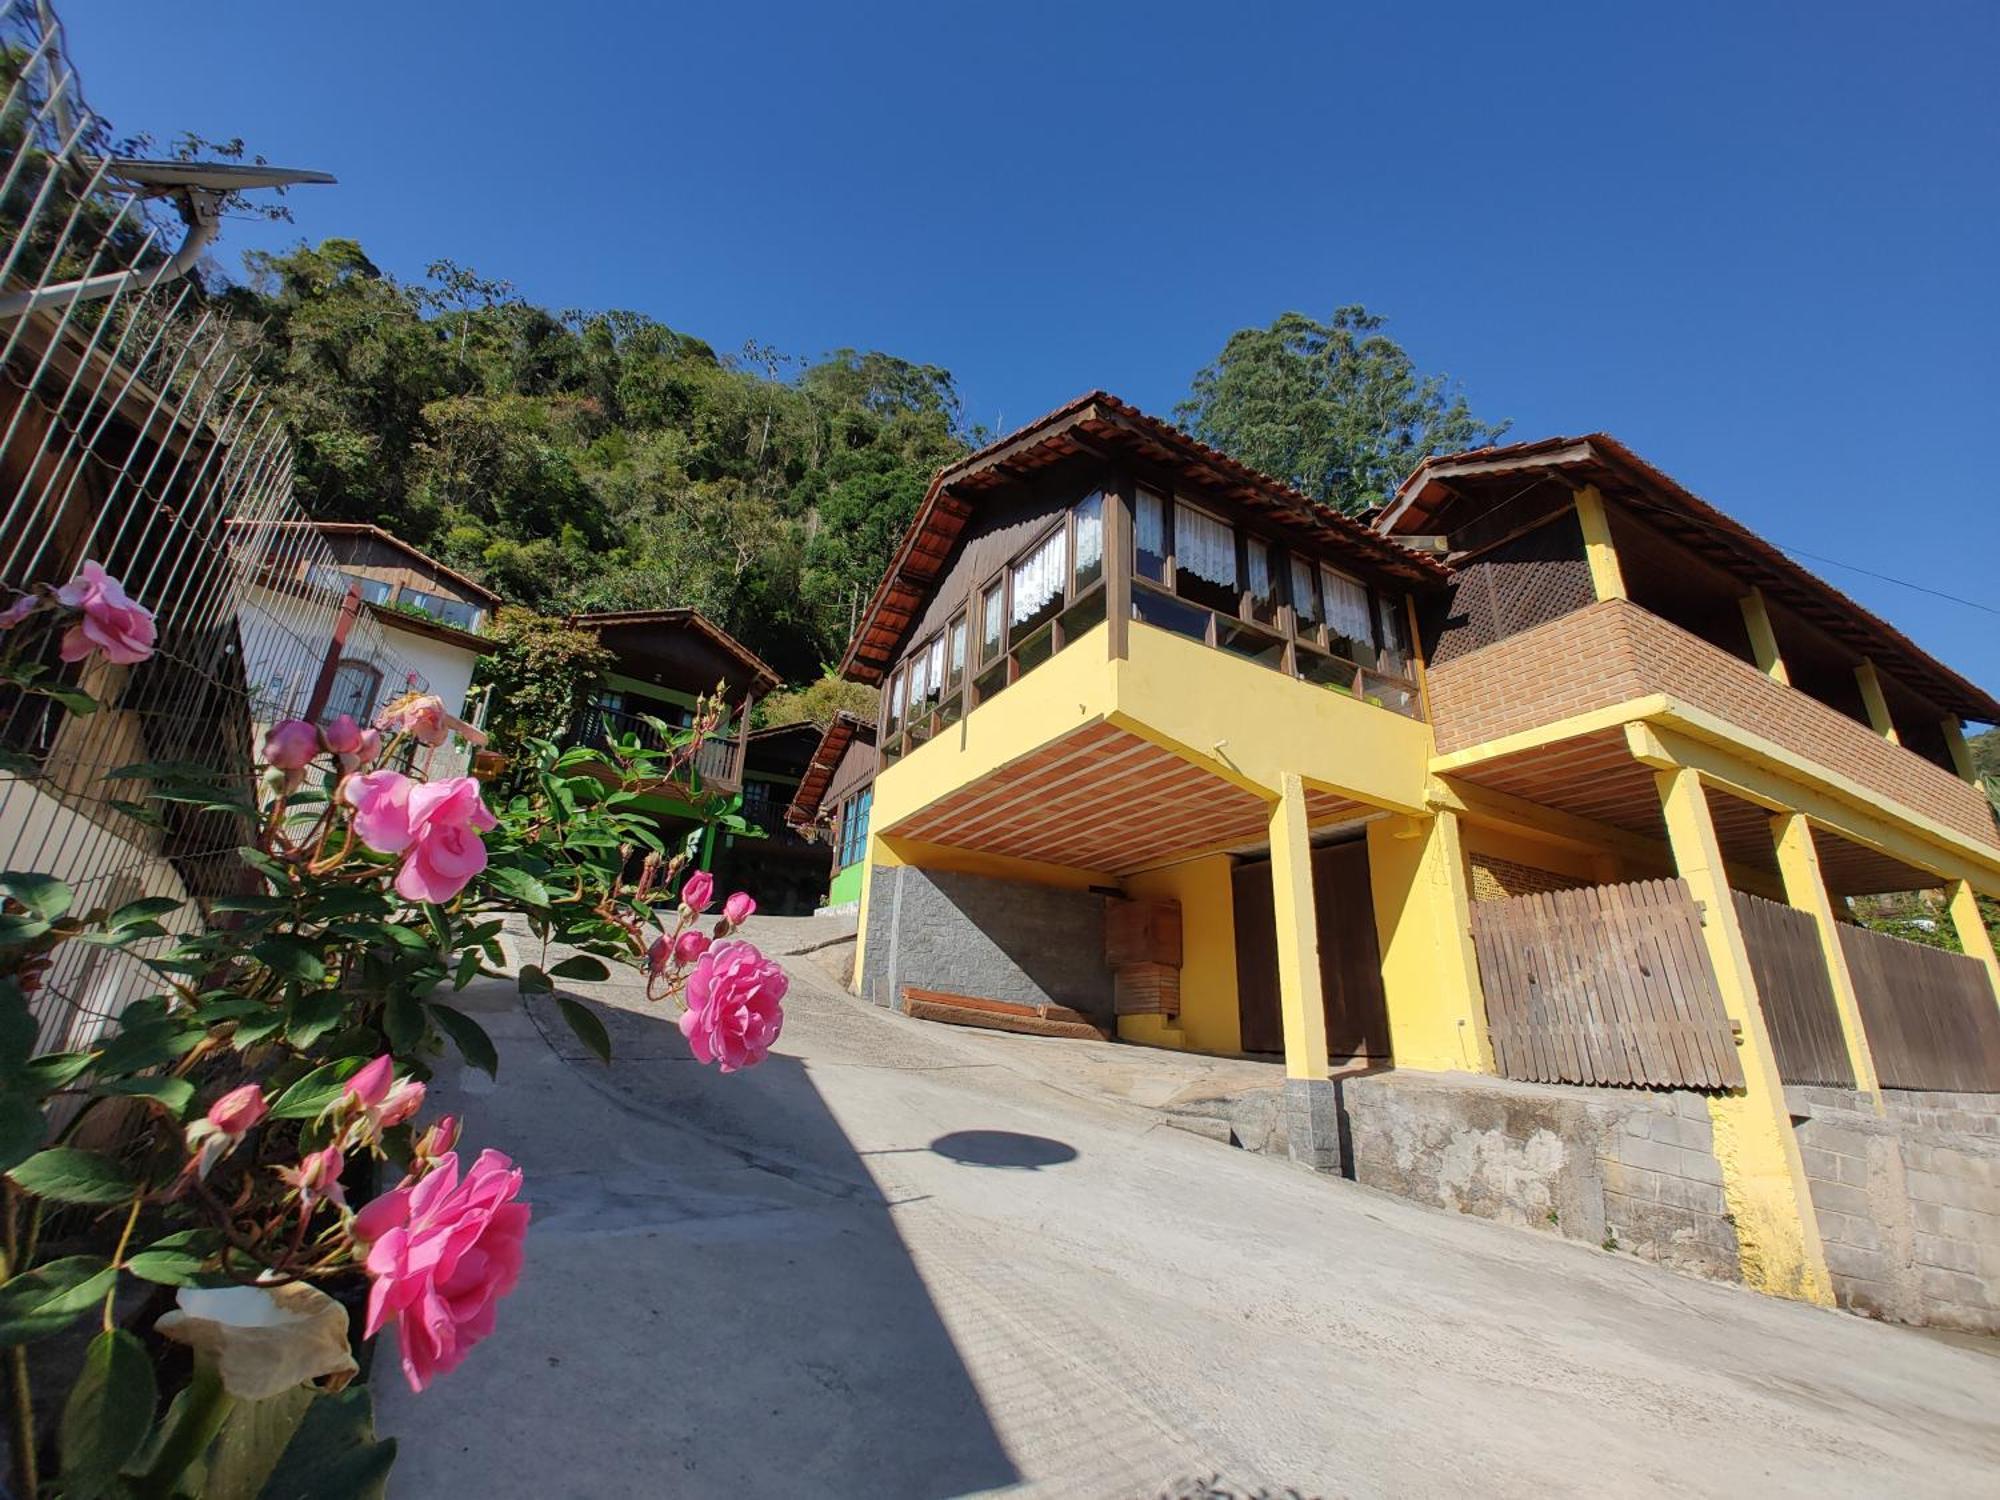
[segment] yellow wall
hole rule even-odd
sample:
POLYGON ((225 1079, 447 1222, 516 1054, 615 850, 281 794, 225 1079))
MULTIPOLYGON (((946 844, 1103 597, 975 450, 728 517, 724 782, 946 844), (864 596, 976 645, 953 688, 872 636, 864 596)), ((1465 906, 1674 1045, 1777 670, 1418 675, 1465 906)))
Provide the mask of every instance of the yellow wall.
POLYGON ((1448 811, 1431 818, 1389 818, 1367 826, 1369 866, 1393 1056, 1397 1066, 1438 1071, 1490 1071, 1490 1046, 1469 931, 1464 863, 1458 820, 1448 811))
POLYGON ((1180 904, 1183 939, 1180 1017, 1173 1024, 1158 1016, 1120 1017, 1119 1034, 1124 1039, 1180 1047, 1207 1053, 1238 1053, 1242 1048, 1235 959, 1232 872, 1234 860, 1225 855, 1216 855, 1135 874, 1125 879, 1124 888, 1131 896, 1175 900, 1180 904))

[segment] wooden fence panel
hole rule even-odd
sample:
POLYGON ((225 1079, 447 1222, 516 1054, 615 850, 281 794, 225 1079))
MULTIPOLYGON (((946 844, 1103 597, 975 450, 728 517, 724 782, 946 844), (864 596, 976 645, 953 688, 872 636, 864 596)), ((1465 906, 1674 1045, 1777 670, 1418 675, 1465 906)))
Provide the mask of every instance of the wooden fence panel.
POLYGON ((1472 929, 1497 1065, 1504 1075, 1526 1081, 1713 1089, 1740 1087, 1744 1081, 1732 1031, 1700 931, 1701 913, 1683 881, 1672 880, 1577 888, 1478 903, 1472 909, 1472 929))
POLYGON ((1733 894, 1779 1072, 1783 1083, 1853 1088, 1855 1080, 1815 919, 1810 913, 1739 891, 1733 894))
POLYGON ((1985 967, 1977 960, 1858 927, 1842 925, 1840 935, 1879 1079, 1884 1088, 2000 1093, 2000 1013, 1985 967))

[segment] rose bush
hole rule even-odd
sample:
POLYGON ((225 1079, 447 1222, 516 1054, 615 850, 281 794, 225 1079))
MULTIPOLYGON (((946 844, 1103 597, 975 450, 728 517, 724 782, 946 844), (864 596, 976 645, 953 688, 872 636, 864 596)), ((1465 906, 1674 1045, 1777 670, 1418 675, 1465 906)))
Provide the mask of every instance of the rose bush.
MULTIPOLYGON (((42 874, 0 872, 0 1229, 0 1345, 8 1350, 17 1495, 160 1495, 256 1492, 239 1469, 254 1454, 268 1466, 316 1429, 303 1416, 354 1373, 322 1288, 366 1294, 365 1339, 394 1329, 405 1378, 419 1391, 457 1366, 490 1331, 520 1275, 531 1213, 522 1172, 502 1151, 484 1150, 462 1172, 455 1119, 423 1120, 431 1064, 448 1045, 489 1074, 498 1068, 494 1044, 451 995, 506 968, 499 935, 509 919, 573 954, 514 976, 525 995, 544 995, 598 1056, 610 1055, 603 1024, 558 982, 608 978, 608 961, 639 969, 651 999, 686 1007, 681 1027, 695 1056, 730 1072, 764 1058, 783 1023, 784 975, 737 932, 755 902, 736 892, 703 930, 714 881, 665 848, 635 789, 683 775, 722 711, 704 703, 693 728, 650 750, 629 738, 588 752, 531 741, 516 748, 506 786, 408 773, 411 749, 466 730, 432 698, 394 702, 376 723, 280 721, 260 739, 266 769, 252 782, 183 765, 132 764, 109 773, 166 803, 242 827, 242 878, 190 917, 166 896, 83 910, 66 884, 42 874), (126 950, 159 979, 106 1033, 49 1026, 65 1050, 37 1051, 43 1024, 32 1004, 65 943, 126 950), (43 1476, 27 1348, 87 1317, 99 1324, 62 1417, 59 1475, 43 1476), (163 1401, 149 1335, 194 1349, 194 1374, 172 1402, 163 1401), (133 1287, 179 1289, 180 1308, 161 1317, 133 1287)), ((90 659, 139 668, 158 639, 150 616, 95 562, 60 589, 38 588, 0 610, 0 681, 83 714, 99 705, 38 663, 90 659)), ((353 1473, 380 1473, 394 1450, 343 1419, 353 1473)), ((727 802, 694 794, 704 816, 740 827, 727 802)))

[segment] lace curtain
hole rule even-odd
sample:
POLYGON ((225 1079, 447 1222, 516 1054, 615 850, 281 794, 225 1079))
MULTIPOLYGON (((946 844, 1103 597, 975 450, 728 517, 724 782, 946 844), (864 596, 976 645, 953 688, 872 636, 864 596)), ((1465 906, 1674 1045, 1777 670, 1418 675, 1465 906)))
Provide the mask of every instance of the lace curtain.
POLYGON ((1135 542, 1138 551, 1160 557, 1165 555, 1164 520, 1164 507, 1160 496, 1140 490, 1136 497, 1135 520, 1135 542))
POLYGON ((1327 609, 1326 622, 1332 635, 1363 643, 1372 643, 1373 635, 1368 591, 1364 585, 1329 570, 1321 570, 1327 609))
POLYGON ((927 698, 933 700, 941 696, 943 688, 945 642, 942 635, 932 642, 928 654, 928 687, 927 698))
POLYGON ((1206 581, 1232 588, 1238 585, 1234 533, 1230 526, 1184 504, 1176 504, 1175 558, 1177 566, 1206 581))
POLYGON ((1081 579, 1102 561, 1103 552, 1102 507, 1101 497, 1095 497, 1077 506, 1074 515, 1075 552, 1074 572, 1081 579))
POLYGON ((1320 617, 1318 594, 1312 564, 1294 556, 1290 561, 1293 600, 1296 613, 1302 623, 1316 623, 1320 617))
POLYGON ((1013 595, 1011 619, 1016 626, 1033 618, 1061 593, 1063 586, 1064 536, 1059 530, 1029 556, 1014 567, 1012 578, 1013 595))

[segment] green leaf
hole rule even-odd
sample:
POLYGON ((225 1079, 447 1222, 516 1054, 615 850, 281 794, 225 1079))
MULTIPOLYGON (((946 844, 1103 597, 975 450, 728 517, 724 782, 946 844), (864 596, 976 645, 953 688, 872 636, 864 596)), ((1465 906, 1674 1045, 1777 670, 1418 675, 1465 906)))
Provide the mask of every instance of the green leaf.
POLYGON ((135 900, 120 907, 107 918, 107 925, 114 928, 136 924, 170 914, 180 909, 181 904, 178 900, 168 897, 147 897, 135 900))
POLYGON ((153 1021, 126 1027, 104 1047, 94 1065, 99 1076, 114 1076, 147 1070, 174 1062, 198 1045, 203 1038, 203 1028, 174 1021, 153 1021))
POLYGON ((610 979, 611 970, 599 959, 581 953, 565 959, 551 967, 548 972, 551 977, 600 982, 610 979))
POLYGON ((32 1085, 44 1091, 52 1091, 62 1087, 89 1069, 99 1056, 95 1053, 78 1051, 46 1054, 31 1059, 24 1070, 25 1076, 32 1085))
POLYGON ((0 1092, 0 1171, 10 1170, 40 1149, 47 1133, 47 1122, 36 1099, 17 1091, 0 1092))
POLYGON ((159 811, 147 804, 123 799, 108 799, 107 805, 126 817, 155 828, 165 828, 165 820, 159 811))
POLYGON ((302 939, 286 935, 273 935, 251 947, 251 955, 268 968, 288 979, 307 984, 318 984, 324 981, 326 974, 325 965, 310 943, 302 939))
POLYGON ((568 996, 557 994, 555 998, 564 1019, 579 1039, 602 1061, 609 1063, 612 1055, 612 1045, 607 1031, 598 1016, 586 1006, 568 996))
POLYGON ((31 1156, 6 1174, 24 1192, 61 1202, 87 1204, 118 1203, 132 1197, 137 1186, 119 1165, 101 1154, 70 1147, 54 1147, 31 1156))
POLYGON ((97 700, 89 694, 74 689, 41 685, 35 685, 28 690, 54 700, 74 715, 87 716, 95 712, 100 706, 97 700))
POLYGON ((453 976, 453 990, 462 991, 480 971, 480 952, 475 948, 469 948, 461 954, 453 976))
POLYGON ((413 1052, 423 1037, 424 1025, 422 1006, 405 990, 400 987, 390 992, 384 1003, 382 1023, 392 1051, 400 1055, 413 1052))
POLYGON ((220 1237, 210 1230, 190 1229, 170 1234, 128 1257, 122 1269, 144 1279, 161 1284, 177 1286, 193 1285, 206 1275, 205 1265, 220 1246, 220 1237))
POLYGON ((237 851, 239 858, 247 865, 259 871, 281 886, 289 885, 290 874, 289 867, 254 846, 240 846, 237 851))
POLYGON ((348 997, 334 989, 320 989, 298 993, 287 1008, 286 1037, 291 1044, 302 1049, 311 1047, 319 1038, 339 1025, 345 1017, 348 997))
POLYGON ((48 933, 52 925, 47 921, 28 914, 0 913, 0 947, 21 946, 32 942, 48 933))
POLYGON ((119 1470, 138 1453, 152 1428, 158 1393, 151 1360, 142 1342, 133 1334, 117 1328, 93 1338, 64 1408, 60 1431, 61 1476, 63 1500, 95 1500, 114 1491, 119 1470))
POLYGON ((48 922, 57 921, 70 910, 73 903, 73 891, 64 881, 44 874, 10 871, 0 875, 0 892, 11 897, 32 913, 48 922))
POLYGON ((316 1068, 292 1085, 271 1108, 272 1117, 282 1119, 311 1119, 321 1114, 341 1096, 346 1080, 361 1069, 364 1059, 350 1057, 338 1059, 316 1068))
POLYGON ((209 909, 214 912, 239 913, 267 913, 285 910, 291 905, 286 899, 271 895, 239 895, 220 897, 209 903, 209 909))
POLYGON ((25 1064, 32 1052, 39 1028, 26 999, 15 979, 0 976, 0 1075, 13 1074, 25 1064))
POLYGON ((439 1029, 451 1038, 469 1065, 479 1068, 491 1077, 497 1077, 497 1051, 487 1032, 473 1018, 454 1008, 434 1002, 428 1008, 439 1029))
POLYGON ((375 1440, 371 1393, 366 1385, 357 1385, 337 1394, 319 1396, 307 1410, 304 1418, 257 1500, 382 1500, 396 1452, 396 1440, 375 1440))
POLYGON ((94 1085, 92 1092, 101 1095, 147 1098, 157 1101, 177 1119, 183 1116, 194 1095, 194 1085, 186 1079, 166 1076, 144 1076, 105 1081, 94 1085))
POLYGON ((0 1344, 21 1344, 59 1332, 83 1312, 97 1305, 115 1282, 116 1274, 100 1256, 77 1256, 52 1261, 0 1284, 0 1344))
POLYGON ((496 866, 487 868, 482 878, 489 888, 508 898, 533 907, 548 907, 551 903, 551 897, 546 887, 540 880, 524 871, 507 866, 496 866))
POLYGON ((170 937, 168 930, 156 921, 143 920, 120 927, 110 928, 100 932, 81 933, 76 940, 84 943, 108 947, 121 947, 130 943, 150 938, 170 937))

